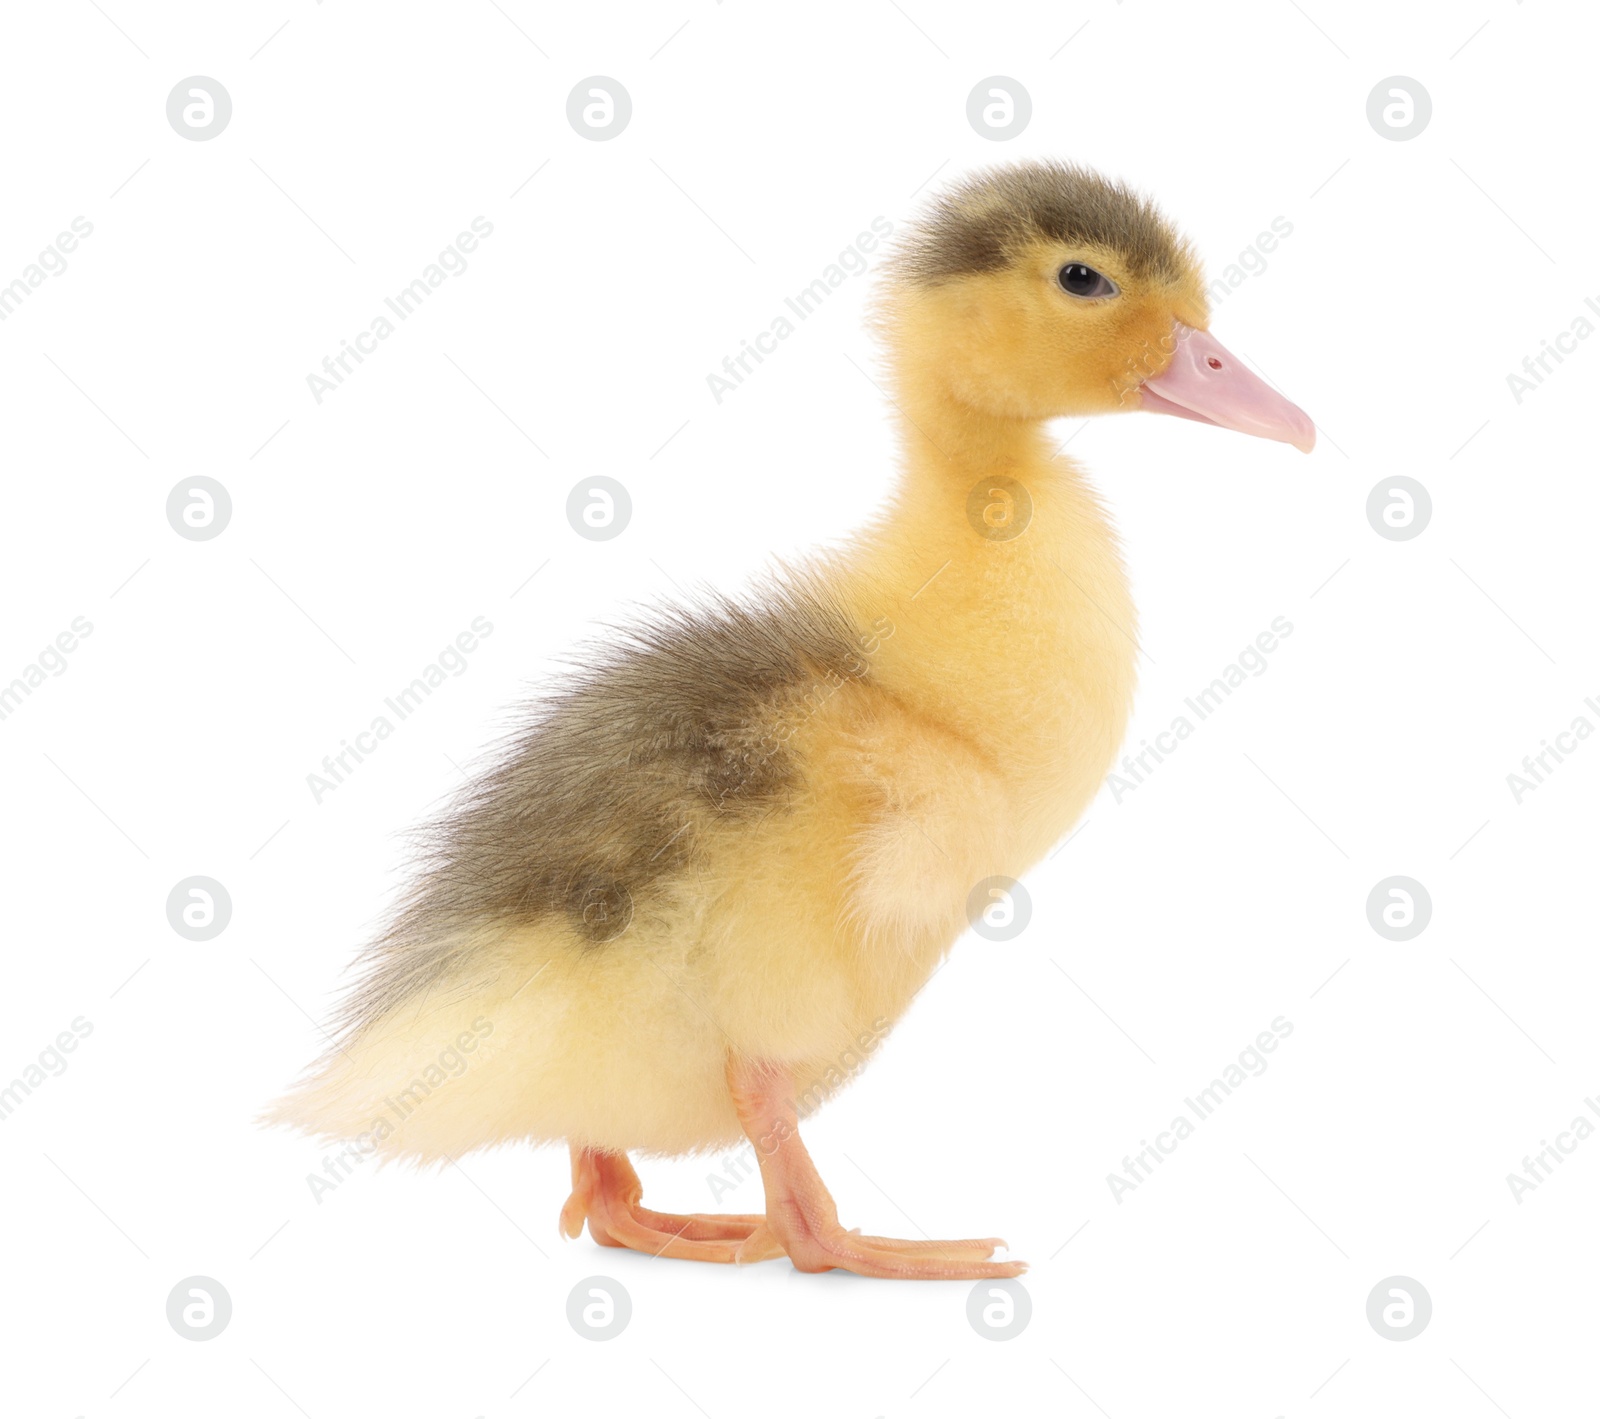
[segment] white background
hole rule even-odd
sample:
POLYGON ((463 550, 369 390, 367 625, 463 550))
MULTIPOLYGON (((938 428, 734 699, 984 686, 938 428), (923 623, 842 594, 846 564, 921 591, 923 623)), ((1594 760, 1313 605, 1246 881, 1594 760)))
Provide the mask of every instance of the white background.
MULTIPOLYGON (((95 629, 0 729, 7 877, 0 1083, 82 1015, 94 1032, 4 1123, 6 1412, 22 1415, 503 1416, 644 1411, 666 1415, 1547 1415, 1593 1411, 1596 1139, 1518 1204, 1505 1179, 1598 1094, 1591 739, 1518 805, 1505 777, 1600 694, 1592 618, 1594 340, 1518 404, 1505 378, 1596 298, 1592 12, 1562 4, 864 5, 383 6, 279 0, 223 7, 112 1, 6 11, 4 283, 82 214, 95 231, 0 327, 7 502, 0 679, 9 682, 78 615, 95 629), (968 1326, 967 1287, 661 1261, 556 1238, 566 1156, 513 1149, 431 1175, 369 1165, 317 1202, 318 1146, 251 1122, 311 1056, 349 960, 400 882, 401 833, 450 791, 517 701, 600 621, 701 579, 731 589, 768 559, 847 532, 887 495, 896 455, 862 320, 871 276, 854 278, 720 406, 705 379, 880 214, 900 227, 937 184, 983 163, 1033 154, 1084 161, 1154 193, 1219 273, 1280 216, 1294 232, 1216 311, 1212 329, 1312 413, 1324 435, 1314 456, 1183 422, 1129 417, 1060 428, 1116 510, 1143 622, 1142 685, 1130 743, 1154 734, 1279 615, 1295 628, 1255 677, 1124 802, 1103 792, 1074 841, 1029 877, 1033 922, 1009 945, 965 939, 860 1082, 811 1124, 809 1140, 848 1225, 901 1235, 1004 1235, 1029 1262, 1030 1326, 1002 1344, 968 1326), (468 665, 320 805, 305 778, 479 615, 495 627, 468 665), (431 300, 320 406, 305 379, 480 213, 495 232, 431 300), (1116 1202, 1105 1178, 1279 1015, 1294 1034, 1150 1180, 1116 1202), (612 542, 581 541, 563 516, 568 489, 599 472, 630 488, 634 521, 612 542), (627 86, 634 118, 615 141, 585 142, 565 120, 568 91, 595 73, 627 86), (1368 490, 1401 473, 1431 490, 1433 521, 1414 541, 1385 541, 1366 522, 1368 490), (213 542, 184 541, 165 521, 168 490, 198 474, 228 487, 233 521, 213 542), (197 73, 227 86, 234 117, 214 140, 185 142, 164 116, 171 87, 197 73), (967 93, 990 74, 1017 78, 1034 100, 1027 131, 997 144, 968 126, 967 93), (164 1311, 173 1284, 198 1273, 228 1289, 232 1324, 205 1344, 176 1335, 164 1311), (1434 115, 1419 138, 1388 142, 1367 123, 1367 94, 1391 74, 1422 82, 1434 115), (226 884, 233 920, 201 945, 168 927, 167 892, 195 873, 226 884), (568 1291, 598 1273, 628 1288, 633 1322, 603 1345, 568 1326, 568 1291), (1368 926, 1367 893, 1393 873, 1425 883, 1433 920, 1406 944, 1368 926), (1432 1295, 1432 1324, 1399 1344, 1367 1323, 1368 1291, 1398 1274, 1432 1295)), ((754 1178, 716 1204, 707 1159, 642 1164, 648 1201, 664 1209, 758 1208, 754 1178)))

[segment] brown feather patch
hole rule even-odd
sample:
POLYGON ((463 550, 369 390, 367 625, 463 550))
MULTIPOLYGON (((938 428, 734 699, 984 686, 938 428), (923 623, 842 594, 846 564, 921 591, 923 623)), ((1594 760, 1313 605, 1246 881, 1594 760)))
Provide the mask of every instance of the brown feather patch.
POLYGON ((1119 252, 1134 275, 1179 280, 1185 271, 1185 247, 1181 238, 1153 205, 1121 183, 1109 180, 1087 169, 1057 162, 1037 161, 998 168, 968 178, 939 194, 901 244, 900 269, 904 277, 918 284, 934 284, 957 277, 1003 269, 1023 248, 1041 241, 1099 245, 1119 252))
POLYGON ((666 608, 625 629, 509 735, 490 769, 468 785, 438 821, 418 832, 420 870, 391 924, 365 957, 365 975, 343 1005, 339 1022, 348 1036, 469 966, 495 924, 563 915, 577 939, 596 946, 618 939, 696 858, 701 831, 717 823, 779 810, 801 786, 781 728, 810 697, 867 674, 850 621, 802 578, 764 587, 759 605, 711 595, 692 609, 666 608))

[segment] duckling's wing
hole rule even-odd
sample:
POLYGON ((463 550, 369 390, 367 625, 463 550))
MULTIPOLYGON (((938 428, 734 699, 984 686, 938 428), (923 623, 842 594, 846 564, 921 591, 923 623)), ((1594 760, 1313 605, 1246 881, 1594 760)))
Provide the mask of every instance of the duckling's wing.
POLYGON ((631 920, 693 863, 705 828, 776 810, 801 787, 784 728, 817 692, 867 675, 856 628, 816 585, 792 575, 748 602, 712 596, 689 608, 664 608, 628 628, 559 691, 533 706, 487 773, 467 786, 450 808, 422 833, 422 868, 391 926, 369 951, 364 977, 345 1003, 340 1021, 346 1035, 355 1035, 402 1004, 424 997, 446 979, 471 975, 472 955, 490 948, 500 926, 563 917, 578 940, 598 946, 621 938, 631 920))

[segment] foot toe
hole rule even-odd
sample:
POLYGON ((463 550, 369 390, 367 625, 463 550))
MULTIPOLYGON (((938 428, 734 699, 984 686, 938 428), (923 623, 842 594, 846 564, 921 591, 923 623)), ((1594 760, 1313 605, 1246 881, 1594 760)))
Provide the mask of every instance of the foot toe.
POLYGON ((995 1251, 1006 1248, 1006 1242, 1000 1238, 936 1240, 899 1239, 867 1235, 861 1235, 858 1240, 865 1246, 874 1250, 912 1258, 941 1259, 951 1261, 983 1261, 993 1256, 995 1251))
POLYGON ((786 1248, 797 1269, 811 1272, 842 1268, 858 1275, 888 1279, 926 1279, 971 1280, 1015 1278, 1028 1269, 1021 1261, 994 1262, 986 1260, 1002 1242, 998 1239, 945 1242, 893 1239, 829 1229, 798 1239, 786 1248))

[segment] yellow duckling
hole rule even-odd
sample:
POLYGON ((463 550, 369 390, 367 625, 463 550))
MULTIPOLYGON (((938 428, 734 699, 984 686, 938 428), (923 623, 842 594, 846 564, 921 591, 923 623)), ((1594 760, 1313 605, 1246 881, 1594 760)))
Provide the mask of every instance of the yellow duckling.
POLYGON ((903 1241, 846 1231, 798 1133, 799 1120, 854 1072, 969 924, 969 896, 987 877, 1019 877, 1067 831, 1097 791, 1123 735, 1134 688, 1133 608, 1112 529, 1075 464, 1051 454, 1047 420, 1141 407, 1312 447, 1313 425, 1210 336, 1203 283, 1193 253, 1149 203, 1084 169, 1036 162, 972 178, 941 196, 897 251, 880 310, 904 444, 904 471, 893 502, 854 542, 735 600, 661 612, 536 706, 497 762, 432 830, 418 875, 345 1008, 338 1044, 270 1117, 386 1155, 434 1161, 512 1139, 569 1144, 573 1179, 562 1230, 664 1256, 741 1263, 787 1254, 803 1272, 841 1268, 873 1277, 987 1278, 1020 1275, 1022 1262, 990 1260, 1000 1240, 903 1241), (628 1152, 668 1155, 725 1147, 745 1137, 754 1143, 765 1191, 765 1214, 669 1216, 645 1208, 628 1152))

